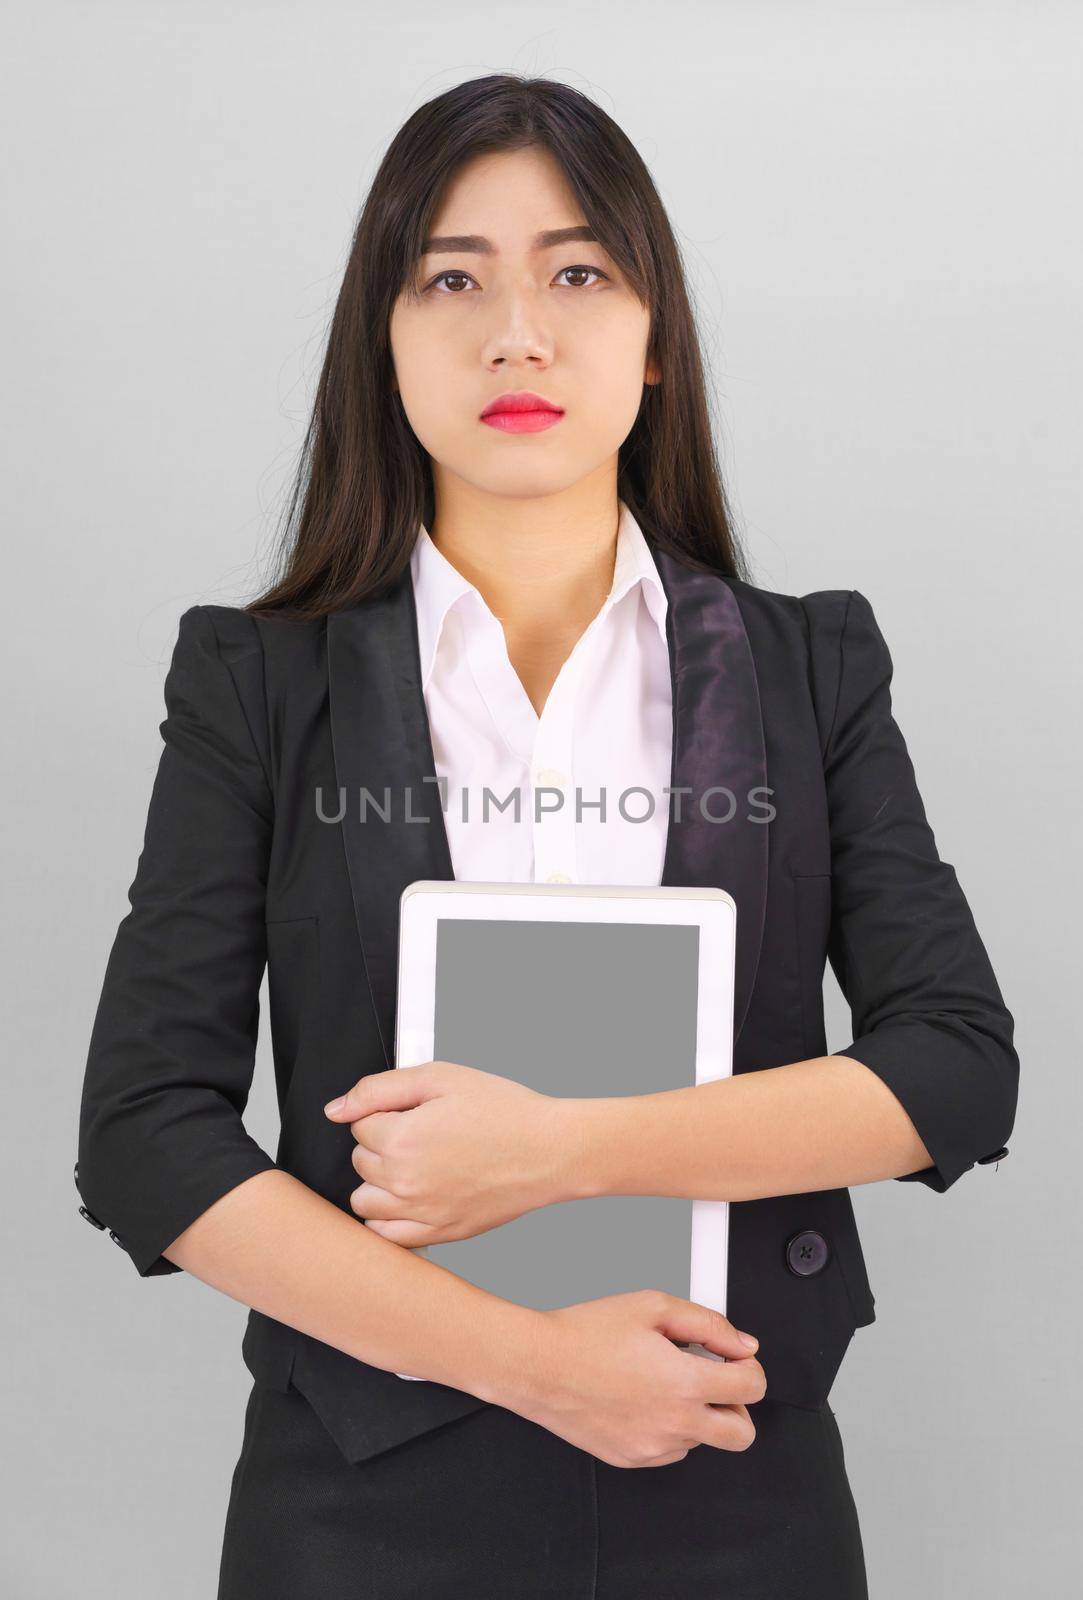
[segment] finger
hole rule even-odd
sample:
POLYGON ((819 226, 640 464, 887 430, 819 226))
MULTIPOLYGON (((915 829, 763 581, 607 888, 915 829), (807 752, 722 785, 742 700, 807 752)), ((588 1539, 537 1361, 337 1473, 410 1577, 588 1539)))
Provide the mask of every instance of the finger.
POLYGON ((379 1219, 384 1220, 403 1219, 406 1209, 405 1202, 392 1192, 373 1183, 366 1181, 352 1192, 350 1198, 351 1207, 356 1214, 366 1219, 379 1219))
POLYGON ((427 1099, 430 1086, 424 1066, 404 1068, 394 1068, 365 1075, 345 1094, 325 1105, 324 1112, 331 1119, 339 1122, 356 1120, 376 1110, 404 1110, 427 1099))
POLYGON ((432 1242, 434 1230, 423 1224, 400 1219, 387 1221, 378 1220, 366 1220, 365 1226, 396 1244, 408 1248, 417 1248, 432 1242))
POLYGON ((351 1163, 359 1178, 379 1185, 385 1189, 389 1187, 383 1158, 362 1144, 355 1144, 350 1157, 351 1163))
POLYGON ((743 1403, 714 1409, 704 1409, 699 1431, 702 1443, 721 1449, 741 1451, 748 1448, 756 1438, 756 1427, 748 1409, 743 1403))
POLYGON ((742 1334, 723 1314, 699 1303, 666 1295, 663 1299, 659 1317, 654 1326, 676 1342, 700 1343, 708 1350, 723 1357, 741 1359, 746 1357, 758 1347, 758 1341, 752 1334, 742 1334))
POLYGON ((757 1403, 765 1397, 768 1388, 766 1374, 760 1362, 754 1356, 717 1362, 692 1354, 689 1358, 698 1364, 690 1377, 697 1395, 708 1405, 725 1405, 757 1403))
POLYGON ((386 1151, 387 1135, 394 1123, 403 1113, 395 1112, 372 1112, 361 1117, 350 1125, 355 1140, 369 1151, 378 1156, 384 1155, 386 1151))

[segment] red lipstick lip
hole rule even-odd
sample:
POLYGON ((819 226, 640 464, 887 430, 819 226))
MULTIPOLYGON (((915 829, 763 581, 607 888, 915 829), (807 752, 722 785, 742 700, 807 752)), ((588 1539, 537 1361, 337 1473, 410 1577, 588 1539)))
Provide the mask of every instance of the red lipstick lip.
POLYGON ((519 414, 533 412, 545 412, 563 414, 563 408, 557 406, 531 391, 518 391, 504 394, 491 401, 480 414, 483 419, 497 413, 510 414, 519 414))

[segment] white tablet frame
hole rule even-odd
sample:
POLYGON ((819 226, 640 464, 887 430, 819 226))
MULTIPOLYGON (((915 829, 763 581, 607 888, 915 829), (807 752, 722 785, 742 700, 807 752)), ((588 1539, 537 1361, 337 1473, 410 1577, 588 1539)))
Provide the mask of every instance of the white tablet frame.
MULTIPOLYGON (((733 998, 736 940, 736 903, 726 891, 713 887, 639 886, 418 880, 407 886, 400 898, 395 1053, 395 1067, 416 1066, 433 1059, 435 1024, 435 970, 438 921, 452 919, 625 922, 665 925, 694 923, 700 927, 695 1081, 696 1085, 733 1075, 733 998), (709 995, 717 997, 720 972, 725 1003, 721 1009, 706 1003, 709 995)), ((693 1199, 689 1298, 725 1315, 729 1216, 729 1202, 693 1199)), ((400 1372, 400 1377, 426 1381, 400 1372)))

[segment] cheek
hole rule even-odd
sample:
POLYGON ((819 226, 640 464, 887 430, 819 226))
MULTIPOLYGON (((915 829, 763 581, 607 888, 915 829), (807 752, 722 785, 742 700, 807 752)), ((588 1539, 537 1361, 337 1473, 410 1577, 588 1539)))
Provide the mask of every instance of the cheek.
POLYGON ((622 311, 609 317, 598 318, 589 328, 584 329, 582 342, 574 353, 575 366, 585 375, 579 389, 585 401, 584 419, 609 439, 623 440, 635 422, 643 399, 648 324, 637 317, 630 316, 622 311))
POLYGON ((458 439, 460 448, 465 430, 471 420, 464 402, 456 399, 456 385, 451 374, 451 365, 447 353, 436 343, 422 341, 415 348, 407 344, 396 356, 396 374, 402 406, 410 425, 423 447, 437 459, 442 459, 458 439))
POLYGON ((439 391, 430 386, 422 388, 412 395, 403 394, 403 405, 408 421, 419 442, 429 455, 439 461, 447 461, 455 452, 457 439, 461 449, 461 433, 457 428, 453 404, 445 399, 441 401, 439 391))
POLYGON ((390 332, 390 346, 396 381, 408 417, 423 419, 438 406, 436 397, 446 392, 448 371, 452 362, 452 355, 438 326, 426 323, 424 318, 411 316, 392 317, 390 332))
POLYGON ((610 355, 609 364, 602 357, 590 370, 590 375, 582 387, 578 408, 577 429, 584 438, 590 439, 596 452, 603 456, 619 447, 631 431, 641 406, 643 391, 641 368, 620 358, 610 355))

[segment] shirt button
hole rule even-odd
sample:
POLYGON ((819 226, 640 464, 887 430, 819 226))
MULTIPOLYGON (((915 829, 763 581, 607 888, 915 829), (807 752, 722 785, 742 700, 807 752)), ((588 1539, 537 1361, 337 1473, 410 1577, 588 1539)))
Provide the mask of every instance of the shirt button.
POLYGON ((553 871, 548 874, 545 881, 552 883, 570 883, 572 880, 568 874, 560 871, 553 871))
POLYGON ((558 769, 550 768, 543 768, 536 773, 535 782, 544 786, 561 787, 567 780, 567 775, 558 769))

